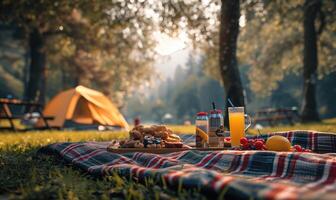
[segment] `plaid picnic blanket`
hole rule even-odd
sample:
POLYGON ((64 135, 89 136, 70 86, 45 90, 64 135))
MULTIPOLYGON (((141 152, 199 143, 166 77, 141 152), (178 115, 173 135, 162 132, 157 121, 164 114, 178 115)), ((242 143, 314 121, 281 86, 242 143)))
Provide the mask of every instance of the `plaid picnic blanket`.
MULTIPOLYGON (((47 146, 42 151, 58 155, 66 161, 93 175, 104 176, 117 172, 120 176, 134 177, 141 181, 147 178, 152 178, 171 187, 197 188, 209 197, 223 197, 229 199, 245 199, 249 198, 262 199, 335 199, 336 195, 336 135, 332 134, 303 131, 291 131, 293 132, 274 133, 253 137, 261 137, 265 138, 275 134, 282 135, 288 138, 291 142, 324 154, 312 153, 288 152, 256 151, 241 151, 231 150, 208 152, 191 150, 161 155, 135 152, 121 155, 106 151, 109 142, 100 142, 58 143, 47 146)), ((183 136, 187 139, 192 136, 183 136)))

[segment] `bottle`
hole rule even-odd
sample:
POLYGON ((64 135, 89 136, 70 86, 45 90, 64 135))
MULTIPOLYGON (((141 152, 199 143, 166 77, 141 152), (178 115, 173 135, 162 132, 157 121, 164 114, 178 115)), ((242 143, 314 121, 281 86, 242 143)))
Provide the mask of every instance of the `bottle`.
POLYGON ((208 135, 208 113, 206 112, 201 112, 197 113, 195 125, 196 125, 196 148, 205 148, 207 145, 208 135))
POLYGON ((222 111, 217 109, 214 109, 210 111, 209 122, 209 129, 208 134, 209 138, 208 143, 209 143, 209 147, 218 147, 219 145, 219 138, 216 133, 220 128, 223 124, 223 118, 222 111))

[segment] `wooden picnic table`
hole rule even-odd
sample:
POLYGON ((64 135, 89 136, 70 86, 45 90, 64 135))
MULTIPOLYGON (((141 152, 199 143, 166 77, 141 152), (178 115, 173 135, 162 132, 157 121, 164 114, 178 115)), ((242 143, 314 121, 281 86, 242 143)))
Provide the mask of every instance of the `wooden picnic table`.
POLYGON ((31 116, 31 118, 38 118, 42 119, 44 126, 37 128, 33 128, 36 129, 49 129, 54 128, 49 125, 48 120, 52 120, 55 118, 52 116, 44 116, 43 111, 43 107, 41 104, 34 102, 25 101, 17 99, 14 99, 0 98, 0 120, 7 120, 11 126, 7 127, 0 127, 0 130, 5 130, 16 131, 21 130, 19 131, 31 130, 29 129, 19 129, 15 127, 14 119, 22 119, 26 113, 36 112, 40 115, 38 116, 31 116), (28 112, 27 112, 23 114, 13 114, 13 112, 11 108, 11 105, 21 107, 24 109, 28 108, 28 112))
POLYGON ((281 122, 287 122, 292 125, 294 125, 295 121, 298 119, 299 115, 298 111, 296 107, 291 107, 293 108, 267 108, 257 111, 254 117, 254 124, 265 122, 269 124, 271 126, 273 126, 281 122))

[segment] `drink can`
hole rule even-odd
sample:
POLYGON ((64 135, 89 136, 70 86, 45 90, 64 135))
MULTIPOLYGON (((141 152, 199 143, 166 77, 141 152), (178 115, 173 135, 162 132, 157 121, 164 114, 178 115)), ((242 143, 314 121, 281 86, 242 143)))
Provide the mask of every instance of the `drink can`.
POLYGON ((218 147, 219 143, 219 138, 216 133, 216 132, 223 124, 223 118, 222 111, 217 109, 215 109, 210 111, 209 120, 209 134, 208 132, 209 138, 209 146, 212 147, 218 147))

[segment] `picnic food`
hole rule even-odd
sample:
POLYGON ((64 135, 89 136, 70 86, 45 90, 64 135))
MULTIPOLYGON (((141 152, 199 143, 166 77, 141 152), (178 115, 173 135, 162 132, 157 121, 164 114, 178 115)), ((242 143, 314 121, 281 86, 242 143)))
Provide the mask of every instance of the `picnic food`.
POLYGON ((267 149, 265 145, 265 141, 262 139, 248 139, 245 137, 244 137, 240 139, 240 146, 235 148, 237 148, 243 150, 265 150, 267 149))
MULTIPOLYGON (((234 147, 234 149, 239 150, 260 150, 281 151, 302 152, 311 152, 311 150, 310 149, 306 149, 299 145, 289 146, 291 145, 286 137, 280 136, 275 137, 273 136, 268 139, 272 139, 268 142, 270 148, 266 145, 265 144, 265 140, 263 139, 248 139, 244 137, 240 139, 240 146, 238 147, 234 147)), ((231 138, 229 137, 225 137, 223 142, 230 142, 231 138)))
POLYGON ((120 142, 120 147, 123 148, 165 148, 163 147, 170 148, 181 148, 183 145, 181 138, 178 135, 174 134, 172 130, 163 125, 153 125, 149 127, 144 127, 143 125, 139 125, 135 127, 129 132, 129 139, 120 142))
POLYGON ((140 148, 145 146, 138 140, 129 140, 129 141, 121 143, 119 144, 123 147, 126 148, 140 148))
POLYGON ((291 145, 290 141, 285 137, 277 135, 274 135, 267 139, 266 144, 266 146, 268 150, 277 151, 290 151, 291 145))
POLYGON ((291 151, 298 152, 311 152, 311 150, 310 149, 306 149, 299 145, 293 145, 295 146, 291 147, 291 151))

